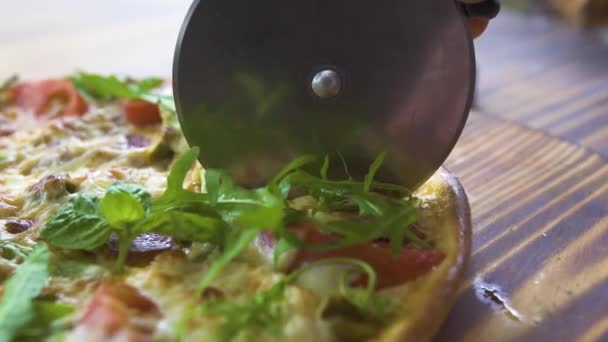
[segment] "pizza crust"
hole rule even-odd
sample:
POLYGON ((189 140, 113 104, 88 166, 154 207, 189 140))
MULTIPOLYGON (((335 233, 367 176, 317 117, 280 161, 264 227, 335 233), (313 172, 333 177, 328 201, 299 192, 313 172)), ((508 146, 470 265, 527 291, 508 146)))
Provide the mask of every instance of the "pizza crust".
POLYGON ((441 168, 419 191, 417 195, 431 193, 435 195, 435 204, 442 206, 441 210, 434 211, 437 215, 434 219, 434 229, 439 229, 441 233, 439 244, 446 255, 445 260, 431 272, 411 283, 404 285, 404 288, 395 290, 395 295, 400 296, 399 302, 403 304, 402 318, 398 319, 382 333, 378 340, 383 341, 428 341, 436 334, 449 312, 461 284, 470 254, 471 242, 471 221, 470 208, 464 189, 457 178, 445 168, 441 168))

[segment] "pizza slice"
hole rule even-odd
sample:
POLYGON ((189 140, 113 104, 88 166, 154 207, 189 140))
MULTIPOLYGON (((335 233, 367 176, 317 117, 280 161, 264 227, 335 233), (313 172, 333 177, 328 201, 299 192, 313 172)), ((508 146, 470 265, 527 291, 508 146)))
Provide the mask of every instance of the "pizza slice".
POLYGON ((0 88, 0 286, 0 340, 107 341, 247 341, 251 340, 328 341, 383 340, 388 341, 419 341, 431 339, 448 313, 469 254, 470 224, 469 211, 465 193, 455 177, 443 168, 414 193, 400 186, 373 180, 385 156, 379 155, 364 180, 349 178, 346 164, 342 180, 327 179, 330 156, 303 156, 296 159, 266 185, 252 190, 238 186, 224 170, 203 169, 196 159, 205 152, 187 146, 180 130, 171 96, 163 95, 163 80, 156 78, 134 80, 79 72, 69 78, 31 82, 10 81, 0 88))

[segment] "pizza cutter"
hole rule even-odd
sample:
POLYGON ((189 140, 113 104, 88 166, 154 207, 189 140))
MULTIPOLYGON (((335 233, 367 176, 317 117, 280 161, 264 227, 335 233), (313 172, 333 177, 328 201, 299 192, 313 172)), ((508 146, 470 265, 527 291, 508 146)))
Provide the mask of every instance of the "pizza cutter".
POLYGON ((460 135, 471 107, 475 82, 475 59, 472 39, 466 25, 466 16, 495 16, 499 5, 495 0, 473 5, 463 5, 455 0, 195 0, 182 26, 174 59, 173 85, 178 115, 185 136, 190 145, 201 147, 200 160, 205 168, 222 168, 229 171, 242 186, 257 186, 266 182, 294 158, 307 154, 330 155, 330 177, 338 179, 349 173, 354 179, 363 179, 373 161, 381 155, 386 156, 377 176, 379 181, 394 182, 414 189, 430 177, 444 162, 460 135))

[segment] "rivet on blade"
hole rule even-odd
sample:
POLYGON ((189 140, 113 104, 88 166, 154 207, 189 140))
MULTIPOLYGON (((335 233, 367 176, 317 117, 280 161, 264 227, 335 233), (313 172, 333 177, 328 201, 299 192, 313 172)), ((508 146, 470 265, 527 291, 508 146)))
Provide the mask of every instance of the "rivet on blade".
POLYGON ((341 86, 341 82, 339 74, 333 70, 324 70, 317 73, 314 77, 311 84, 313 92, 319 97, 323 99, 332 97, 336 96, 340 92, 341 86))

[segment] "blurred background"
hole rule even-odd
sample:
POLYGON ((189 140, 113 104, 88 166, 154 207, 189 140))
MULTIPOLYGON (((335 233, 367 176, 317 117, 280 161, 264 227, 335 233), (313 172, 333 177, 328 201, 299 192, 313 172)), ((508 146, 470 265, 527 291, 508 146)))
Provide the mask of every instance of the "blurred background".
POLYGON ((477 107, 485 112, 535 128, 584 146, 608 158, 608 0, 502 0, 503 12, 493 21, 488 30, 476 43, 479 72, 477 107))
MULTIPOLYGON (((479 79, 476 106, 488 114, 506 118, 585 146, 608 158, 608 0, 503 0, 503 11, 483 36, 476 41, 479 70, 479 79)), ((24 78, 36 78, 61 75, 81 69, 141 76, 153 74, 170 76, 174 46, 181 22, 191 0, 116 0, 100 1, 54 0, 52 6, 37 0, 8 1, 0 0, 3 9, 0 13, 0 76, 5 77, 17 73, 24 78)))

